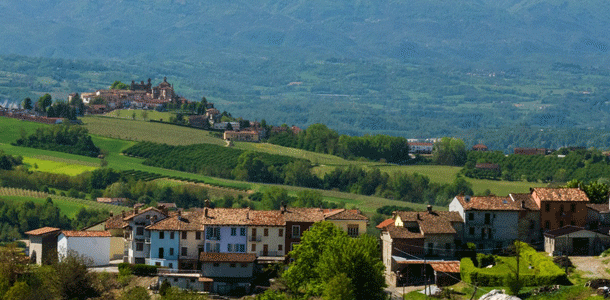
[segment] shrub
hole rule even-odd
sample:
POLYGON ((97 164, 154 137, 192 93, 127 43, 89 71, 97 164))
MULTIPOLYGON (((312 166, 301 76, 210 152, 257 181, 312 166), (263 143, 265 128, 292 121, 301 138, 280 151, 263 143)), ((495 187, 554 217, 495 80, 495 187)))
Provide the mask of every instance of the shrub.
POLYGON ((142 264, 136 264, 131 266, 131 272, 133 275, 140 276, 151 276, 156 275, 158 267, 157 266, 153 266, 142 264))
POLYGON ((511 274, 510 273, 505 275, 505 285, 507 288, 510 295, 518 295, 519 291, 522 289, 523 285, 523 280, 517 280, 516 276, 513 274, 511 274))

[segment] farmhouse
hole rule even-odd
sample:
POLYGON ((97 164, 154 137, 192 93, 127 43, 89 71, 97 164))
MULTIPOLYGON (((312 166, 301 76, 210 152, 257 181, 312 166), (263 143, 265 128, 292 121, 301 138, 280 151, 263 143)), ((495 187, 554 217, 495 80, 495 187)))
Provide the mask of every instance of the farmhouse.
POLYGON ((34 261, 38 264, 49 264, 55 261, 57 257, 57 237, 61 231, 59 228, 49 227, 44 227, 26 232, 24 233, 29 236, 30 245, 29 248, 29 254, 30 260, 34 261))
POLYGON ((228 141, 238 141, 255 142, 259 142, 260 140, 259 134, 257 131, 251 130, 247 131, 243 130, 245 131, 225 131, 223 135, 223 138, 228 141))
POLYGON ((418 154, 431 154, 433 150, 433 143, 421 142, 410 142, 408 143, 409 147, 409 153, 418 154))
POLYGON ((90 266, 102 266, 109 265, 110 241, 111 234, 107 231, 62 231, 57 238, 57 253, 60 261, 72 252, 80 256, 83 256, 91 260, 87 262, 90 266))
POLYGON ((549 253, 550 256, 566 255, 575 255, 579 256, 598 255, 610 246, 610 237, 607 233, 603 233, 587 230, 582 227, 568 225, 561 228, 545 232, 544 235, 544 242, 545 252, 549 253))

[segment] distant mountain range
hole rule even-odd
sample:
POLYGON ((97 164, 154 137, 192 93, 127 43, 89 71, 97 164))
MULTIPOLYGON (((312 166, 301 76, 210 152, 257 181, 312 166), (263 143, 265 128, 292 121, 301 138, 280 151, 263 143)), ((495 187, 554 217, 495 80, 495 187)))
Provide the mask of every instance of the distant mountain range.
POLYGON ((395 58, 406 61, 429 60, 445 63, 474 63, 482 61, 500 63, 511 60, 527 60, 530 56, 548 55, 576 62, 606 60, 610 38, 610 2, 602 0, 413 0, 409 1, 351 0, 258 0, 202 1, 176 0, 121 0, 113 1, 24 0, 0 2, 0 54, 16 53, 31 56, 89 59, 93 58, 129 60, 138 59, 157 61, 171 60, 194 61, 228 58, 236 59, 263 56, 308 60, 332 57, 345 58, 395 58))

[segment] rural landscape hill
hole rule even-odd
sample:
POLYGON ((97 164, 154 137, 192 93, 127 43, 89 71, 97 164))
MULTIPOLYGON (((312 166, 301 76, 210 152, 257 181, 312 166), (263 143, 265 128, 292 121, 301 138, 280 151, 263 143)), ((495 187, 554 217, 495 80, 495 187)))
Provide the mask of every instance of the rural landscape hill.
POLYGON ((295 125, 304 128, 316 123, 322 123, 341 133, 353 135, 382 134, 412 138, 455 136, 464 139, 470 145, 485 143, 491 148, 510 153, 514 147, 540 147, 557 148, 564 145, 606 148, 610 118, 608 53, 610 5, 603 1, 559 1, 551 0, 473 1, 311 1, 239 0, 222 3, 191 1, 116 1, 110 4, 94 1, 27 1, 0 3, 0 39, 8 42, 0 44, 0 105, 16 104, 26 97, 40 97, 47 92, 60 101, 73 92, 83 93, 106 88, 117 79, 126 82, 151 79, 157 84, 166 76, 180 95, 196 101, 205 96, 220 109, 249 120, 266 119, 267 123, 295 125))

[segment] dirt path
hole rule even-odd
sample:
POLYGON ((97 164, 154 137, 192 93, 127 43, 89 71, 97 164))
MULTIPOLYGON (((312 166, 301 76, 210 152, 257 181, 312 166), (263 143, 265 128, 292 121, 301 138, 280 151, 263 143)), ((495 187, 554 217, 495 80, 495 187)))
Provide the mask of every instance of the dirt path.
POLYGON ((569 256, 570 259, 577 269, 584 272, 583 277, 592 278, 610 278, 610 274, 605 270, 610 269, 610 257, 588 256, 569 256))

